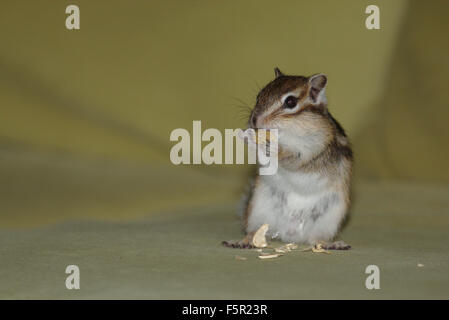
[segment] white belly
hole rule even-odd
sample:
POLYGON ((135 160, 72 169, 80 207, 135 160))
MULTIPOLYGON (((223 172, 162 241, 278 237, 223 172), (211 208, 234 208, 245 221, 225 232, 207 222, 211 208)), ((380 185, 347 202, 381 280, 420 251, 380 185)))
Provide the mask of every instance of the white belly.
POLYGON ((285 242, 308 243, 331 240, 336 234, 346 211, 346 207, 343 195, 335 191, 327 177, 314 174, 291 173, 280 169, 276 175, 260 177, 253 194, 251 201, 251 211, 248 218, 248 231, 257 230, 262 224, 268 223, 270 227, 267 235, 285 242))

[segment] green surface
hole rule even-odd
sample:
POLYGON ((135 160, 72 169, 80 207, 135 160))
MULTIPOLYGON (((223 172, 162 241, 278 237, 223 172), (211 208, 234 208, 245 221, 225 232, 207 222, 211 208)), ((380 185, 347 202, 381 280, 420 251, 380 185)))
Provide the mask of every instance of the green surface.
POLYGON ((449 83, 449 43, 446 39, 449 32, 449 1, 437 0, 430 6, 424 1, 409 1, 403 24, 395 45, 395 49, 390 62, 382 96, 379 97, 370 113, 365 113, 366 119, 363 128, 355 137, 354 143, 358 157, 358 174, 365 176, 401 179, 411 179, 419 181, 435 181, 449 183, 449 171, 447 167, 449 160, 449 151, 447 147, 449 139, 449 91, 447 87, 449 83))
POLYGON ((274 260, 259 260, 255 251, 224 248, 219 243, 224 239, 240 237, 238 221, 234 217, 234 205, 225 205, 171 212, 164 216, 119 223, 76 221, 25 231, 0 231, 0 239, 2 246, 0 250, 1 264, 0 281, 2 285, 0 298, 126 298, 225 299, 345 299, 349 298, 392 299, 449 299, 448 215, 449 191, 448 187, 406 185, 399 183, 369 184, 359 185, 352 218, 341 238, 353 245, 353 250, 328 254, 294 252, 274 260), (68 291, 65 287, 65 267, 74 263, 80 267, 81 289, 68 291), (380 268, 380 290, 366 290, 364 268, 373 264, 380 268), (234 260, 235 253, 247 257, 246 261, 234 260))
POLYGON ((81 31, 65 30, 65 1, 24 2, 4 0, 0 12, 0 265, 0 298, 339 298, 449 298, 449 193, 448 66, 449 1, 436 0, 430 5, 422 1, 352 0, 332 1, 168 1, 77 1, 81 11, 81 31), (253 106, 258 89, 272 79, 274 65, 287 73, 311 74, 321 72, 327 74, 329 108, 349 134, 356 155, 353 216, 342 237, 355 249, 328 255, 296 252, 275 260, 260 261, 252 251, 237 252, 220 246, 220 241, 242 237, 235 210, 251 168, 247 166, 174 166, 169 162, 170 132, 178 127, 191 130, 193 120, 202 120, 203 128, 241 128, 247 119, 242 105, 253 106), (364 287, 366 265, 377 264, 381 271, 381 290, 369 291, 364 287), (81 291, 65 289, 65 266, 75 264, 81 268, 81 291), (370 4, 380 5, 381 30, 366 30, 364 9, 370 4), (249 257, 245 262, 233 259, 236 253, 249 257))

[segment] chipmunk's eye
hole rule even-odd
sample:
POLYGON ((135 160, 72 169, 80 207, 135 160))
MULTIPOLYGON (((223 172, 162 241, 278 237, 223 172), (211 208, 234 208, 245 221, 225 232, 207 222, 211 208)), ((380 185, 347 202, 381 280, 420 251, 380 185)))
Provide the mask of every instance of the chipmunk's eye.
POLYGON ((285 100, 284 103, 284 108, 292 109, 293 108, 297 105, 298 99, 296 97, 292 96, 288 96, 285 100))

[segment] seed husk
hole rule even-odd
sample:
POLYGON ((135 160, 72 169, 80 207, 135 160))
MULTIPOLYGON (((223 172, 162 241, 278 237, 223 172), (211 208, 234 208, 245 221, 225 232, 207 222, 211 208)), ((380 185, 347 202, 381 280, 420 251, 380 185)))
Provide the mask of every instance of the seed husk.
POLYGON ((268 230, 269 226, 268 224, 263 224, 255 233, 252 240, 252 244, 256 247, 259 248, 263 248, 267 246, 267 244, 265 235, 268 230))

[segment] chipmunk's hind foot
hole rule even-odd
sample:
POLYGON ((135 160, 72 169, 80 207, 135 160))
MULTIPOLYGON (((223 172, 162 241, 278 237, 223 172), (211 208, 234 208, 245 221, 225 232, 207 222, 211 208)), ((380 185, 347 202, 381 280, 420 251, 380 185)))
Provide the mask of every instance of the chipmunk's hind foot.
POLYGON ((336 241, 334 242, 330 242, 322 243, 322 248, 326 250, 347 250, 351 249, 351 246, 343 241, 336 241))
POLYGON ((223 245, 226 247, 232 248, 247 249, 252 249, 256 247, 252 244, 252 239, 254 235, 254 233, 252 232, 246 235, 244 239, 237 241, 233 240, 227 241, 222 241, 222 245, 223 245))
POLYGON ((222 241, 222 245, 226 247, 232 248, 245 249, 252 249, 256 247, 251 244, 242 240, 238 241, 232 240, 228 241, 222 241))

